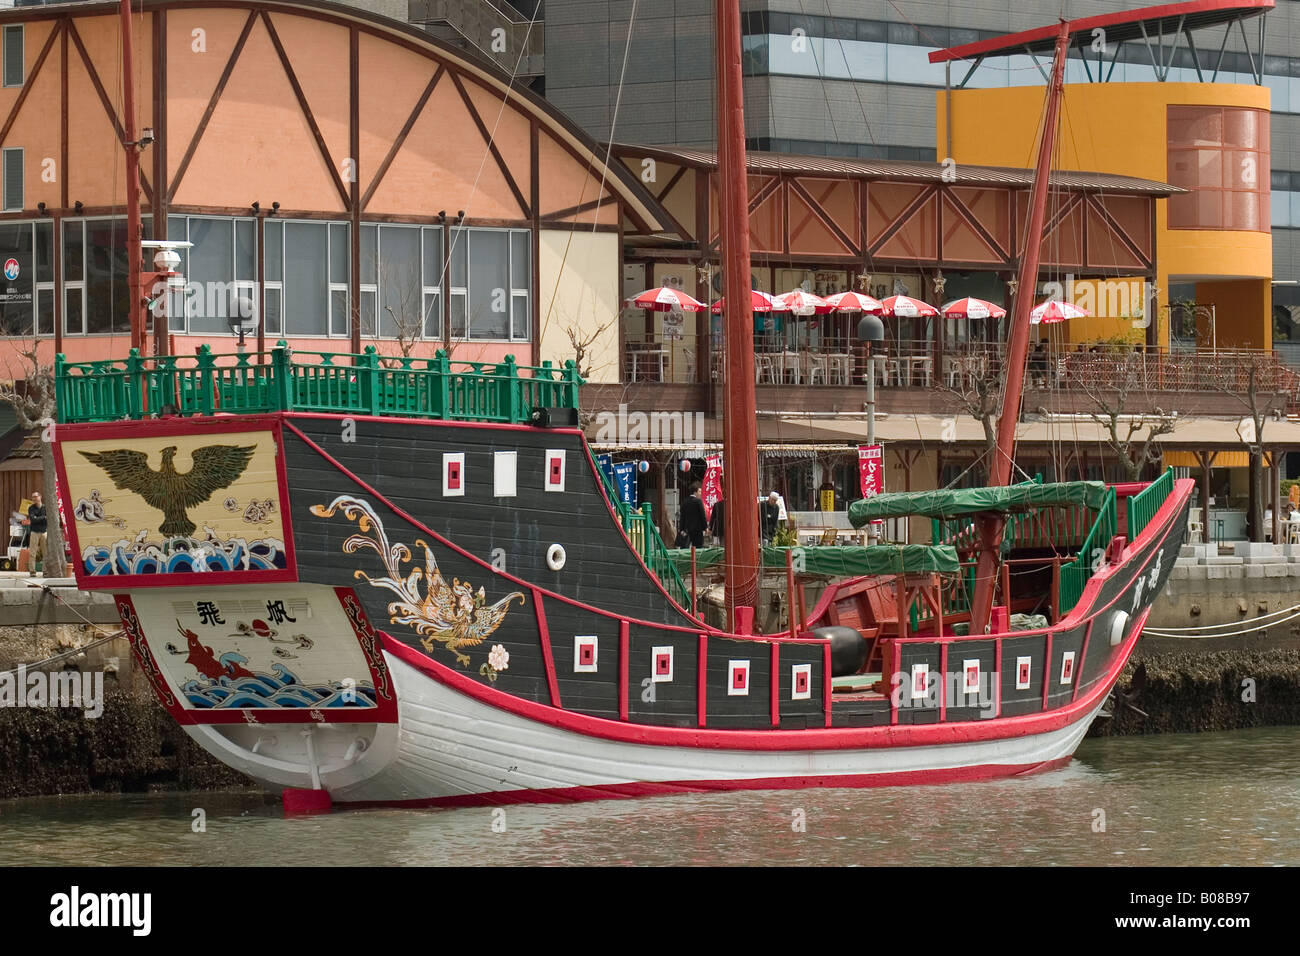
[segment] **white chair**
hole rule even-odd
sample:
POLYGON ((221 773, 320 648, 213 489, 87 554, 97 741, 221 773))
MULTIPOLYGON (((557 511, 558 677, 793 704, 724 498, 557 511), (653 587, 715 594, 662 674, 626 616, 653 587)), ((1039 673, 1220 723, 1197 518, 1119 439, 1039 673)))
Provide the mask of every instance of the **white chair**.
POLYGON ((776 383, 773 356, 767 353, 756 353, 754 363, 756 384, 767 383, 776 383))
POLYGON ((1198 520, 1189 518, 1188 523, 1188 544, 1198 544, 1202 542, 1204 531, 1204 527, 1202 522, 1198 520))
POLYGON ((826 356, 810 353, 804 353, 803 373, 805 382, 810 385, 815 384, 819 376, 823 385, 827 385, 827 377, 826 356))
POLYGON ((961 360, 957 358, 946 355, 943 359, 943 374, 949 388, 954 389, 961 388, 963 381, 963 368, 961 360))
POLYGON ((884 371, 882 384, 889 385, 891 381, 895 384, 900 385, 905 384, 902 380, 902 360, 894 358, 884 360, 883 365, 884 371))
POLYGON ((930 387, 932 383, 933 371, 933 360, 930 358, 912 358, 913 378, 918 374, 926 388, 930 387))

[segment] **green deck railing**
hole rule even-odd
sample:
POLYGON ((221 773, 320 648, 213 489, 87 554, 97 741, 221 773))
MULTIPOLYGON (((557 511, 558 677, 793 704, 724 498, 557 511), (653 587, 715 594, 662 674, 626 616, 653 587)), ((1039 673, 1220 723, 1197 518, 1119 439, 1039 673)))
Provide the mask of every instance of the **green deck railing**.
POLYGON ((181 415, 299 411, 510 423, 527 423, 534 407, 578 408, 578 388, 583 382, 571 360, 558 367, 544 361, 539 367, 519 366, 511 355, 499 363, 454 362, 440 349, 432 359, 381 356, 370 346, 361 354, 291 351, 283 340, 268 353, 213 354, 206 344, 192 356, 143 357, 134 348, 126 359, 69 364, 63 355, 56 356, 55 381, 58 422, 63 423, 142 419, 169 407, 181 415))
POLYGON ((1129 541, 1135 540, 1140 535, 1173 490, 1173 468, 1168 468, 1158 479, 1151 483, 1137 495, 1126 498, 1127 534, 1129 541))
POLYGON ((654 573, 671 596, 684 608, 690 609, 690 591, 671 559, 652 519, 649 504, 644 504, 641 509, 635 509, 621 499, 605 471, 597 465, 596 471, 599 475, 604 492, 614 509, 625 531, 650 570, 654 573))
MULTIPOLYGON (((1017 549, 1073 546, 1085 537, 1093 521, 1092 513, 1084 504, 1033 509, 1008 515, 1004 532, 1004 540, 1010 542, 1010 547, 1017 549)), ((942 519, 931 519, 932 543, 950 544, 961 550, 978 546, 979 538, 973 517, 968 515, 942 519)))
POLYGON ((1107 488, 1107 493, 1096 519, 1074 561, 1061 567, 1058 600, 1058 618, 1062 617, 1072 609, 1080 598, 1088 580, 1102 566, 1104 555, 1118 529, 1115 489, 1107 488))
MULTIPOLYGON (((943 591, 941 604, 945 620, 956 615, 969 614, 971 607, 971 597, 974 593, 975 563, 968 563, 962 565, 949 586, 943 591)), ((909 607, 909 622, 912 632, 916 631, 921 624, 931 621, 936 617, 928 602, 918 595, 909 607)))

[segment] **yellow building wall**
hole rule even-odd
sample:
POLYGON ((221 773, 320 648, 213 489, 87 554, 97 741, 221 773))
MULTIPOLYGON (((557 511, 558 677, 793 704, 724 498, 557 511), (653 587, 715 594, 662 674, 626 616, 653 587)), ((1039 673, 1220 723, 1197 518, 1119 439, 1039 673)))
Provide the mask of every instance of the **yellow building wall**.
POLYGON ((541 230, 538 235, 539 249, 540 328, 541 358, 558 364, 575 357, 575 349, 569 333, 573 331, 579 341, 589 340, 583 365, 592 368, 586 380, 596 382, 617 382, 619 378, 619 318, 621 309, 619 245, 618 233, 575 230, 541 230))
MULTIPOLYGON (((1167 106, 1172 105, 1229 106, 1269 110, 1270 94, 1266 87, 1203 83, 1096 83, 1065 86, 1053 163, 1053 168, 1111 173, 1168 182, 1167 106)), ((1256 348, 1271 348, 1271 304, 1272 251, 1271 232, 1168 229, 1167 200, 1156 201, 1157 302, 1158 342, 1168 348, 1169 330, 1165 315, 1171 282, 1197 282, 1197 301, 1204 293, 1215 297, 1219 338, 1256 348)), ((969 164, 1023 167, 1032 165, 1045 92, 1042 87, 1015 87, 995 89, 937 92, 936 155, 969 164), (948 142, 949 95, 951 99, 951 138, 948 142)), ((1122 335, 1122 322, 1095 320, 1064 331, 1070 342, 1122 335)), ((1259 176, 1267 184, 1270 171, 1261 169, 1259 176)))

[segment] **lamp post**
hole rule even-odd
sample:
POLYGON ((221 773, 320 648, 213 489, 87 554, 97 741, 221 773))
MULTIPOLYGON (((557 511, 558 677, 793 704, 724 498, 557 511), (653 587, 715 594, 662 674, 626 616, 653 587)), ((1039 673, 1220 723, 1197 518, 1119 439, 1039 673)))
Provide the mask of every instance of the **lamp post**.
MULTIPOLYGON (((865 312, 857 325, 856 334, 857 341, 864 346, 866 355, 866 367, 865 376, 867 391, 867 445, 875 445, 875 390, 873 361, 871 355, 871 343, 883 341, 885 336, 884 324, 880 318, 865 312)), ((871 524, 870 540, 874 544, 877 537, 877 525, 871 524)))

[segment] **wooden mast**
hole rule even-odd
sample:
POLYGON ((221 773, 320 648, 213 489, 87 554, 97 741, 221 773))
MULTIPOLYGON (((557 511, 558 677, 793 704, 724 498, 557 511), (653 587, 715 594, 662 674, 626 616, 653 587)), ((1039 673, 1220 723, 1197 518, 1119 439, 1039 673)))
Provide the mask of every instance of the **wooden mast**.
POLYGON ((725 387, 723 391, 726 572, 725 581, 729 628, 738 630, 738 608, 755 608, 758 597, 759 562, 756 428, 747 174, 741 57, 741 30, 738 0, 715 0, 718 84, 718 182, 725 299, 724 328, 725 387))
MULTIPOLYGON (((1010 484, 1015 450, 1015 434, 1021 408, 1023 382, 1026 365, 1031 312, 1034 304, 1052 157, 1066 57, 1070 35, 1069 22, 1062 19, 1056 39, 1052 77, 1048 87, 1044 120, 1038 147, 1037 162, 1026 230, 1026 246, 1021 260, 1007 351, 1005 392, 993 460, 989 466, 988 486, 1001 487, 1010 484)), ((980 549, 974 584, 970 634, 987 633, 992 606, 1005 521, 1003 514, 990 512, 979 516, 980 549)))
POLYGON ((145 312, 143 291, 141 287, 141 268, 142 258, 139 189, 139 145, 136 128, 131 9, 130 0, 120 0, 120 18, 123 80, 123 147, 125 152, 126 188, 128 287, 128 316, 130 324, 131 348, 143 351, 145 339, 145 312))

